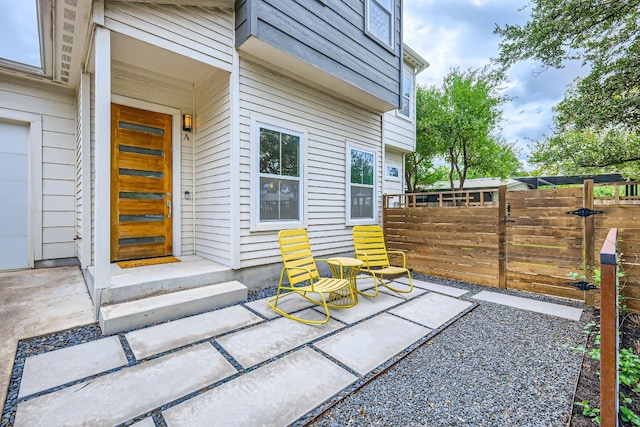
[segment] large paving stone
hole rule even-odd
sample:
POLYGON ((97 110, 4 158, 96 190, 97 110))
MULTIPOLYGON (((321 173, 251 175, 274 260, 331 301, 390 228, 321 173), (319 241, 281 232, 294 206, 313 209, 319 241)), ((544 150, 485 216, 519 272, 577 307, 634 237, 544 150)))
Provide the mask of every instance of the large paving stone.
MULTIPOLYGON (((277 307, 287 313, 293 313, 315 305, 304 298, 297 293, 291 293, 279 298, 277 307)), ((280 313, 277 312, 267 305, 266 301, 272 297, 270 297, 246 303, 245 305, 258 313, 268 319, 274 319, 278 317, 282 317, 280 313)), ((311 297, 317 297, 315 294, 311 297)))
MULTIPOLYGON (((220 338, 216 341, 245 368, 253 366, 336 330, 345 326, 331 319, 328 323, 321 325, 308 325, 282 317, 266 323, 264 323, 220 338)), ((298 314, 303 318, 320 320, 325 316, 311 309, 307 309, 298 314)))
POLYGON ((373 298, 366 297, 359 295, 357 304, 353 308, 338 310, 331 310, 331 317, 348 324, 353 324, 372 315, 376 314, 396 305, 404 302, 404 300, 393 295, 382 292, 380 292, 377 297, 373 298))
MULTIPOLYGON (((411 292, 402 293, 393 291, 385 286, 380 286, 379 289, 380 292, 400 298, 406 301, 417 297, 426 293, 427 291, 418 287, 414 286, 411 292)), ((397 289, 404 291, 408 291, 409 287, 408 285, 403 284, 396 282, 394 282, 390 285, 397 289)))
POLYGON ((401 351, 429 333, 429 329, 403 319, 384 313, 345 330, 341 331, 314 344, 318 348, 350 367, 360 374, 364 375, 388 360, 401 351))
POLYGON ((34 356, 26 358, 20 386, 19 397, 23 397, 77 380, 122 366, 127 365, 128 361, 118 337, 114 336, 34 356))
POLYGON ((205 339, 213 337, 229 331, 260 322, 262 319, 241 306, 230 307, 154 326, 124 334, 135 356, 138 360, 205 339))
POLYGON ((218 381, 237 372, 229 362, 209 343, 203 343, 195 346, 82 383, 48 394, 18 404, 15 426, 109 426, 119 424, 218 381))
MULTIPOLYGON (((422 289, 429 290, 443 294, 456 297, 460 297, 468 292, 467 290, 454 287, 437 284, 413 279, 414 286, 422 289)), ((401 283, 408 284, 408 278, 404 277, 396 280, 401 283)))
POLYGON ((169 427, 214 426, 284 426, 290 424, 358 379, 316 352, 308 348, 304 348, 220 386, 164 411, 163 415, 169 427))
POLYGON ((551 303, 525 298, 508 295, 500 293, 486 291, 482 291, 471 298, 504 305, 512 307, 555 316, 571 320, 578 321, 582 314, 582 309, 551 303))
POLYGON ((469 307, 473 305, 472 303, 432 292, 429 293, 389 311, 396 315, 423 325, 430 328, 437 328, 451 319, 469 307))

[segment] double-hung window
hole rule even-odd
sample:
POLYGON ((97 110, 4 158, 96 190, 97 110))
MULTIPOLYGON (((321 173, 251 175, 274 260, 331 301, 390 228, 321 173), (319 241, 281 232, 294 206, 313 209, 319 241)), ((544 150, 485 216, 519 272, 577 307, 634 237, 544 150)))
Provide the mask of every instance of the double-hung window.
POLYGON ((403 71, 402 88, 402 105, 398 112, 403 116, 408 118, 412 118, 412 106, 413 102, 412 98, 413 88, 414 83, 413 80, 413 74, 405 68, 403 71))
POLYGON ((394 40, 393 36, 394 10, 394 4, 395 0, 366 0, 365 21, 366 19, 366 31, 388 47, 393 49, 394 40))
POLYGON ((376 210, 376 197, 375 182, 376 158, 375 153, 357 148, 348 147, 348 159, 349 163, 347 180, 348 184, 348 221, 372 220, 375 218, 376 210))
POLYGON ((262 124, 258 124, 259 142, 259 206, 258 217, 259 223, 280 222, 303 222, 302 199, 303 181, 302 166, 302 134, 292 131, 269 126, 262 124))

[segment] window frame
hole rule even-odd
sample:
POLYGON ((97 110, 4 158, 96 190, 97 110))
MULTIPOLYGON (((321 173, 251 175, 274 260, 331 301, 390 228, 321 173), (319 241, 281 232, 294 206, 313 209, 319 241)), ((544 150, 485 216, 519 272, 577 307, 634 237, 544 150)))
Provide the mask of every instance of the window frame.
POLYGON ((409 77, 410 88, 408 102, 409 114, 405 115, 402 108, 398 108, 396 111, 396 115, 400 117, 408 120, 413 121, 415 116, 415 74, 405 65, 403 65, 402 77, 401 84, 401 94, 402 100, 406 99, 404 95, 404 80, 405 76, 409 77))
POLYGON ((374 149, 348 142, 346 148, 345 163, 346 175, 345 179, 346 189, 346 225, 377 224, 378 212, 378 154, 374 149), (373 155, 373 184, 369 186, 368 184, 352 184, 351 179, 351 155, 353 150, 373 155), (353 218, 351 210, 352 186, 364 187, 372 189, 372 216, 364 218, 353 218))
POLYGON ((307 207, 305 202, 307 177, 306 172, 307 146, 307 131, 290 123, 280 122, 271 118, 252 119, 251 133, 252 149, 251 157, 253 165, 251 169, 251 198, 250 205, 252 209, 250 231, 270 231, 286 229, 307 228, 307 207), (260 137, 262 129, 293 135, 299 137, 298 157, 299 177, 292 177, 284 175, 277 175, 280 179, 293 180, 297 179, 299 183, 298 209, 299 219, 295 220, 283 220, 261 221, 260 210, 261 178, 266 176, 278 179, 275 174, 261 174, 260 167, 261 142, 260 137))
POLYGON ((386 7, 381 4, 379 0, 365 0, 365 33, 371 38, 390 51, 395 52, 395 45, 396 41, 395 32, 396 6, 396 0, 391 0, 391 10, 386 9, 386 7), (371 13, 370 8, 373 1, 377 7, 390 13, 390 26, 389 30, 390 40, 388 41, 383 40, 374 33, 370 28, 370 23, 371 13))
POLYGON ((392 181, 397 181, 398 183, 401 179, 401 168, 399 164, 389 162, 385 164, 385 179, 392 181), (396 171, 398 175, 396 175, 390 174, 390 170, 394 170, 396 171))

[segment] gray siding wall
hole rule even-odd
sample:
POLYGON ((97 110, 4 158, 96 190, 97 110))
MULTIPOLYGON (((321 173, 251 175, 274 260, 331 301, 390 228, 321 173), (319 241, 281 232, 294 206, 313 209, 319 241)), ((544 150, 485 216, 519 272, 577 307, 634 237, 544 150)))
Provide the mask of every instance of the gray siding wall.
POLYGON ((400 0, 395 1, 394 47, 393 52, 365 33, 365 0, 331 0, 325 5, 321 2, 313 0, 247 0, 236 2, 236 48, 252 36, 353 85, 393 105, 399 105, 400 77, 402 63, 401 34, 401 15, 400 0))

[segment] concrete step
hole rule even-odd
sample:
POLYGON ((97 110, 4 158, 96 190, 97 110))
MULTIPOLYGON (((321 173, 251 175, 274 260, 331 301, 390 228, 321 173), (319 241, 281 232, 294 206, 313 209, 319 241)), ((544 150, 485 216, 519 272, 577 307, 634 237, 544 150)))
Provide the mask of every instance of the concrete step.
POLYGON ((190 289, 182 290, 109 305, 105 305, 100 308, 99 321, 103 334, 108 335, 127 330, 144 327, 153 324, 236 304, 241 301, 246 300, 248 291, 246 286, 237 281, 229 281, 190 289))
POLYGON ((110 281, 109 286, 103 290, 100 295, 102 304, 111 304, 138 299, 160 294, 205 286, 205 285, 233 280, 233 270, 215 262, 195 255, 179 256, 180 262, 121 269, 116 263, 111 264, 110 281))

